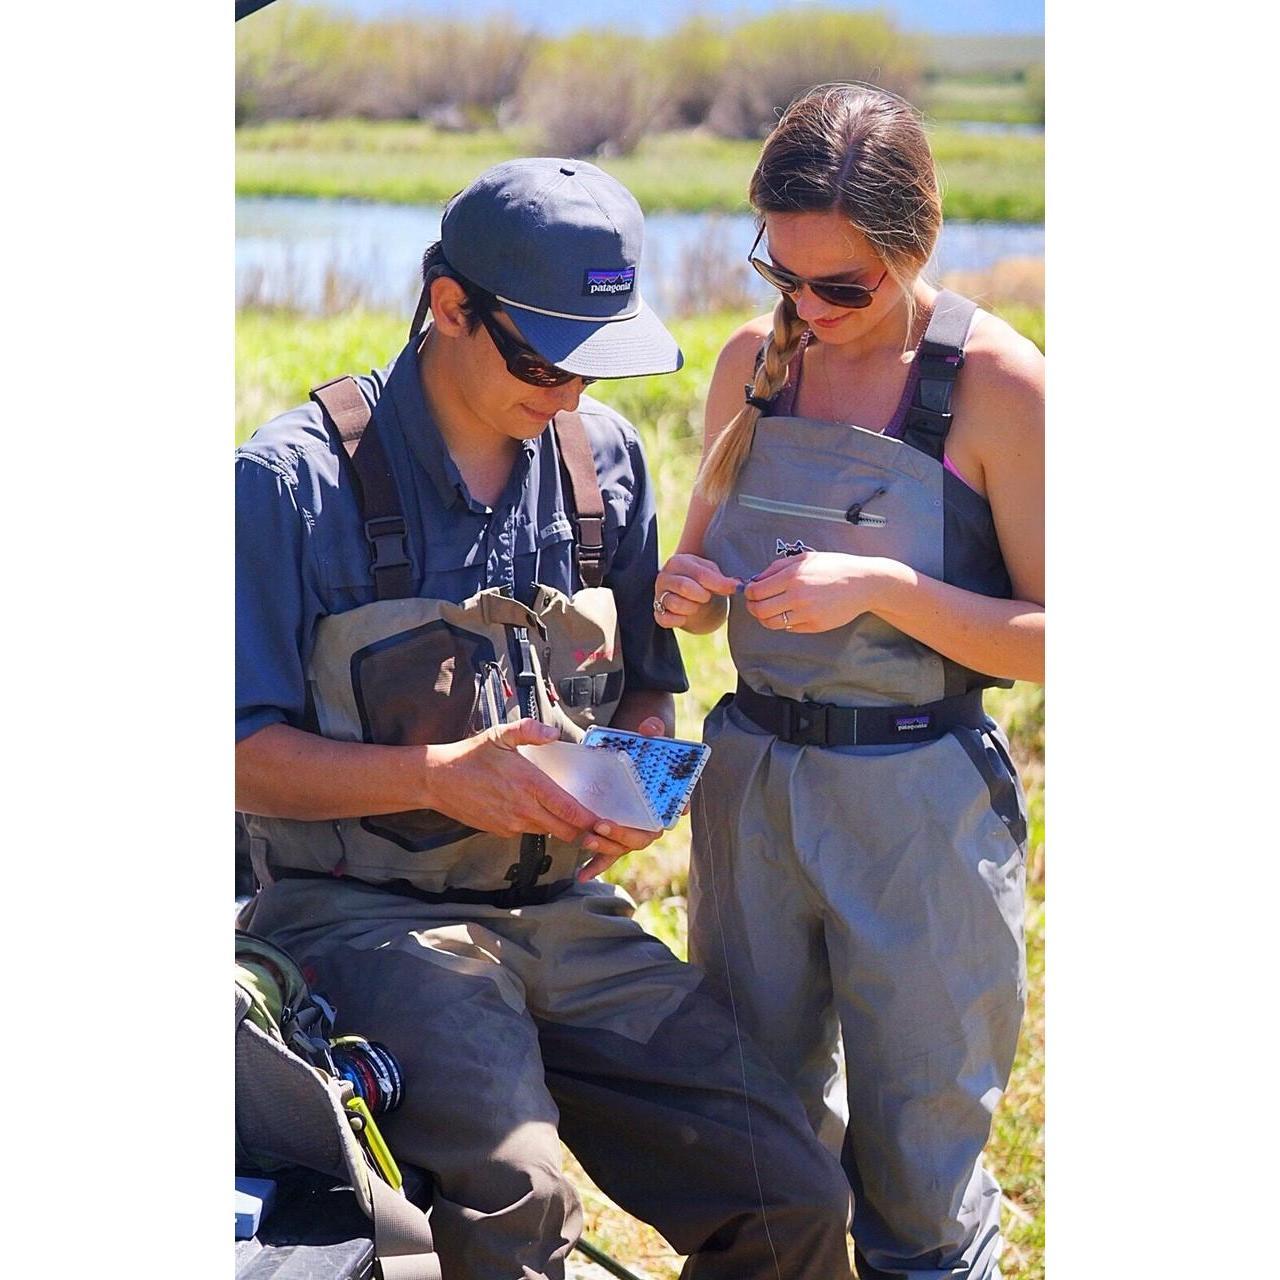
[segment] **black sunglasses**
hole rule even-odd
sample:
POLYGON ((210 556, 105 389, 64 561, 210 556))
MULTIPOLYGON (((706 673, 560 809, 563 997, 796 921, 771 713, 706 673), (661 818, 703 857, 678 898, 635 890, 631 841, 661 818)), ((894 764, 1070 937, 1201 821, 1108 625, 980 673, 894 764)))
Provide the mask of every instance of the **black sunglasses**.
POLYGON ((786 294, 795 294, 806 284, 816 297, 835 306, 848 309, 861 309, 870 305, 875 292, 883 283, 887 275, 887 268, 873 287, 835 281, 807 279, 754 256, 755 251, 764 235, 763 224, 748 254, 748 261, 769 284, 786 294))
POLYGON ((493 314, 485 307, 476 305, 476 313, 503 359, 509 373, 526 384, 545 388, 561 386, 580 376, 584 386, 592 384, 597 379, 568 372, 549 362, 498 323, 493 314))

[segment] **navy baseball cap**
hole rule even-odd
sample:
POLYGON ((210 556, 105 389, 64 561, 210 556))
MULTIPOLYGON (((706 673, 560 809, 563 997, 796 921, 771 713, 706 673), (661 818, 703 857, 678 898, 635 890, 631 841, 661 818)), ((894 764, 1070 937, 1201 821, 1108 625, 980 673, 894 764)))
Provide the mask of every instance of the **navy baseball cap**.
POLYGON ((623 185, 594 165, 571 158, 525 158, 502 163, 488 170, 450 201, 443 214, 441 240, 444 257, 463 277, 496 296, 526 342, 544 358, 571 373, 594 378, 614 378, 673 372, 684 363, 677 342, 640 296, 639 271, 644 231, 643 216, 637 201, 623 185))

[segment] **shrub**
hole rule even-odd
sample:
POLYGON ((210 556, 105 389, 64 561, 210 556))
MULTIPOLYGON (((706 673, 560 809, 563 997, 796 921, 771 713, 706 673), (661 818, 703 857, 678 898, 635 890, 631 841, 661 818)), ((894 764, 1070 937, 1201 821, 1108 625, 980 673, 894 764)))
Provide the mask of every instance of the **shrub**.
POLYGON ((681 316, 712 312, 746 311, 754 307, 759 310, 765 309, 754 296, 751 287, 755 277, 737 242, 721 219, 712 217, 701 235, 682 246, 675 278, 678 283, 678 293, 674 301, 674 313, 681 316))
POLYGON ((472 23, 460 21, 390 20, 370 24, 371 61, 379 70, 364 85, 363 100, 354 106, 356 113, 384 118, 429 118, 466 127, 492 123, 501 105, 515 93, 521 76, 538 42, 529 26, 513 16, 472 23))
POLYGON ((619 155, 631 152, 652 123, 662 96, 662 85, 655 65, 653 47, 637 38, 610 31, 582 31, 556 41, 543 44, 526 66, 518 95, 518 116, 536 129, 547 153, 568 156, 619 155))
POLYGON ((783 109, 809 87, 826 82, 859 80, 872 83, 912 98, 919 88, 923 63, 919 46, 879 13, 807 9, 762 17, 738 27, 730 36, 727 60, 720 87, 707 118, 709 126, 724 137, 763 137, 772 127, 783 109))
POLYGON ((538 42, 528 24, 513 16, 473 23, 404 18, 362 22, 279 0, 237 26, 237 123, 268 118, 355 116, 376 119, 438 118, 443 114, 461 126, 492 122, 500 105, 513 94, 538 42))
POLYGON ((236 26, 236 85, 235 104, 237 124, 256 119, 325 116, 341 110, 362 74, 362 60, 352 52, 360 50, 360 28, 355 22, 319 10, 279 0, 236 26))
POLYGON ((663 83, 662 103, 653 125, 658 129, 688 128, 704 122, 719 91, 729 54, 729 38, 721 25, 703 16, 694 16, 669 35, 656 42, 655 55, 663 83))
POLYGON ((1028 68, 1025 77, 1025 89, 1027 100, 1034 114, 1036 121, 1043 125, 1045 121, 1045 70, 1043 62, 1028 68))

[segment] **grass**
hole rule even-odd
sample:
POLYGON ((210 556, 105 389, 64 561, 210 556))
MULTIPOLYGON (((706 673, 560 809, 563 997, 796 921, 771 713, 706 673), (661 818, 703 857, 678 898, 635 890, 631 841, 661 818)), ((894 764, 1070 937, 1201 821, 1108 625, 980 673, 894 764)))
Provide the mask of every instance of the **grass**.
MULTIPOLYGON (((1044 1086, 1044 699, 1041 685, 1017 684, 1012 690, 993 690, 987 703, 1006 731, 1029 798, 1027 930, 1029 1005, 1008 1094, 997 1112, 986 1159, 1004 1188, 1006 1249, 1003 1271, 1008 1280, 1044 1280, 1044 1086)), ((405 318, 359 311, 328 317, 306 317, 277 312, 243 311, 238 316, 236 343, 236 439, 242 440, 271 415, 305 399, 309 387, 344 372, 358 372, 385 364, 400 349, 405 337, 405 318)), ((742 314, 691 316, 670 324, 686 355, 685 367, 676 375, 599 384, 597 391, 634 422, 643 435, 658 500, 663 555, 670 553, 679 534, 701 435, 701 402, 720 343, 743 318, 742 314)), ((639 921, 684 957, 689 828, 686 821, 643 853, 617 863, 608 875, 637 899, 639 921)), ((676 1280, 681 1262, 656 1232, 617 1210, 567 1156, 584 1201, 587 1235, 611 1253, 656 1280, 676 1280)), ((678 733, 698 738, 703 715, 735 681, 723 630, 712 637, 680 637, 692 691, 678 701, 678 733)), ((1025 332, 1043 334, 1043 311, 1024 305, 1025 332)), ((1006 316, 1021 327, 1018 313, 1006 316)))
POLYGON ((978 121, 999 124, 1037 124, 1042 122, 1036 105, 1030 98, 1026 85, 1015 79, 994 80, 977 77, 950 77, 931 82, 921 96, 922 109, 934 120, 940 122, 978 121))
MULTIPOLYGON (((519 131, 445 132, 421 122, 316 121, 248 125, 237 130, 236 185, 237 194, 354 198, 402 203, 441 203, 470 182, 484 167, 515 156, 542 152, 534 135, 519 131)), ((645 210, 745 212, 748 181, 759 152, 759 142, 727 140, 696 130, 646 136, 632 155, 598 160, 600 165, 630 188, 645 210)), ((929 130, 945 189, 944 213, 959 219, 1041 222, 1044 218, 1043 183, 1044 150, 1042 137, 972 135, 941 124, 929 130)))

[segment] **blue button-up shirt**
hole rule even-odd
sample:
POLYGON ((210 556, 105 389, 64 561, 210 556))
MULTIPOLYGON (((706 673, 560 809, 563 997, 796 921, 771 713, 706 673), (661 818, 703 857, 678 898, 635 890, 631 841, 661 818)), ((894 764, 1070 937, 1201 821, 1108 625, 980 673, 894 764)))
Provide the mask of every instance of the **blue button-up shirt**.
MULTIPOLYGON (((236 629, 237 633, 237 741, 274 722, 306 727, 306 672, 318 620, 376 600, 369 550, 348 469, 341 464, 316 405, 309 402, 270 421, 237 451, 236 629)), ((537 582, 570 594, 581 585, 573 574, 572 537, 556 442, 550 430, 523 444, 501 498, 491 507, 472 498, 426 405, 412 343, 388 369, 356 379, 370 404, 403 502, 408 550, 421 596, 461 602, 484 588, 503 586, 528 605, 537 582)), ((680 692, 689 688, 674 635, 656 625, 652 612, 653 582, 659 565, 656 514, 640 438, 629 422, 603 404, 584 396, 579 406, 595 461, 605 508, 605 577, 616 599, 627 688, 680 692)))

